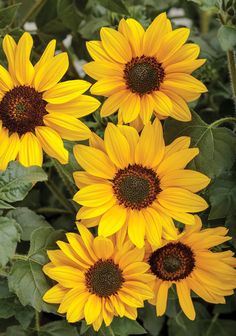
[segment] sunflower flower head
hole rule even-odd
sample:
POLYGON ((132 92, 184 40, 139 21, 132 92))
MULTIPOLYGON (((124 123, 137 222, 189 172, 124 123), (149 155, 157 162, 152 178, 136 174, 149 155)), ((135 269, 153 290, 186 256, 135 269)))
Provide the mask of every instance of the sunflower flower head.
POLYGON ((151 272, 156 278, 151 284, 155 297, 149 301, 156 306, 156 312, 158 317, 165 313, 167 304, 168 291, 173 284, 176 288, 177 294, 181 308, 187 317, 191 320, 195 319, 195 311, 191 296, 191 290, 204 300, 210 303, 217 304, 221 304, 225 303, 225 296, 232 295, 233 291, 236 287, 236 260, 232 251, 216 252, 211 251, 211 248, 215 247, 231 239, 227 234, 227 229, 223 227, 205 229, 201 229, 202 225, 200 218, 195 215, 196 224, 193 226, 186 226, 185 230, 175 241, 165 241, 162 246, 158 248, 154 247, 150 250, 148 248, 147 258, 151 272))
POLYGON ((89 138, 91 133, 87 126, 77 119, 96 110, 100 103, 94 98, 82 94, 90 87, 90 83, 83 80, 66 81, 58 83, 65 74, 69 66, 68 59, 68 55, 64 52, 54 56, 55 51, 56 41, 52 40, 47 46, 39 61, 33 66, 30 60, 30 55, 33 45, 33 39, 29 33, 24 33, 17 44, 11 36, 6 35, 3 40, 3 49, 6 55, 8 62, 8 71, 0 64, 0 170, 5 170, 10 161, 17 159, 25 166, 42 165, 43 155, 43 150, 50 156, 57 159, 63 164, 68 163, 68 152, 64 147, 62 139, 71 140, 84 140, 89 138))
MULTIPOLYGON (((196 222, 192 213, 201 211, 209 207, 204 199, 195 193, 207 186, 210 180, 204 174, 184 168, 200 151, 196 148, 189 148, 190 142, 190 137, 179 137, 169 145, 165 147, 160 120, 156 119, 153 124, 149 123, 145 126, 140 136, 136 130, 130 126, 108 124, 104 136, 104 141, 93 133, 90 142, 90 146, 78 145, 74 146, 74 154, 80 166, 86 170, 73 173, 75 181, 80 190, 74 195, 74 200, 82 206, 77 215, 77 219, 90 220, 95 218, 94 225, 98 225, 98 232, 100 236, 108 237, 123 228, 127 228, 129 237, 136 246, 142 248, 144 245, 145 235, 150 243, 159 246, 161 242, 162 234, 175 240, 177 233, 173 220, 174 219, 188 225, 192 225, 196 222)), ((89 220, 88 225, 92 225, 89 220)))
POLYGON ((76 322, 84 318, 88 324, 92 324, 95 330, 99 329, 103 321, 107 327, 112 321, 114 316, 127 317, 134 320, 137 318, 137 307, 143 307, 144 300, 153 298, 153 293, 149 284, 154 278, 152 274, 147 274, 149 267, 148 263, 143 262, 145 249, 138 249, 131 244, 129 240, 119 242, 120 238, 114 236, 110 238, 98 237, 94 238, 88 229, 82 225, 78 225, 80 234, 72 233, 67 234, 68 243, 58 241, 59 250, 47 251, 51 262, 44 266, 44 272, 51 278, 58 283, 46 292, 43 298, 48 303, 60 304, 58 312, 62 314, 66 313, 66 317, 69 322, 76 322))
POLYGON ((172 29, 171 24, 165 12, 156 17, 146 31, 135 19, 121 19, 117 30, 110 28, 101 28, 101 41, 91 41, 87 43, 87 49, 94 61, 89 63, 84 66, 86 73, 98 81, 90 88, 93 94, 108 97, 101 109, 101 117, 107 117, 118 110, 118 119, 120 123, 128 123, 140 118, 145 125, 154 113, 161 119, 170 116, 178 120, 185 121, 191 120, 191 114, 187 103, 198 99, 201 93, 208 91, 204 85, 190 74, 205 63, 205 59, 197 59, 200 51, 198 44, 186 43, 189 35, 189 28, 172 29))

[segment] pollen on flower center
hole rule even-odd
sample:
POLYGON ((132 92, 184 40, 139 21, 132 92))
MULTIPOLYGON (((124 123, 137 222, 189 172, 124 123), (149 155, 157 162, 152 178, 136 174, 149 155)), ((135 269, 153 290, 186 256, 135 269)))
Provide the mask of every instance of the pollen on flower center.
POLYGON ((124 281, 123 274, 122 276, 122 271, 117 264, 114 263, 112 259, 103 260, 101 259, 92 266, 88 270, 85 275, 86 285, 88 289, 91 293, 95 294, 101 297, 107 297, 116 293, 121 288, 124 281))
POLYGON ((116 196, 120 204, 123 204, 125 207, 133 209, 141 209, 151 205, 156 198, 158 193, 160 192, 159 180, 154 170, 141 166, 143 165, 133 164, 124 169, 120 169, 115 176, 113 180, 113 189, 116 196))
POLYGON ((161 64, 157 61, 155 57, 148 57, 143 55, 143 56, 134 58, 126 64, 124 71, 124 77, 127 86, 133 93, 137 93, 141 96, 145 94, 148 94, 154 91, 159 89, 160 85, 163 81, 165 74, 164 70, 161 64))
POLYGON ((190 247, 182 243, 178 242, 176 243, 169 243, 162 247, 154 251, 149 258, 149 262, 152 273, 162 280, 171 281, 177 281, 186 278, 193 270, 195 266, 195 260, 194 255, 190 247))
POLYGON ((45 108, 47 103, 42 99, 42 93, 37 92, 34 88, 27 86, 21 85, 23 86, 17 86, 12 89, 5 94, 0 103, 0 119, 3 123, 3 126, 7 128, 11 132, 16 132, 20 135, 30 131, 34 131, 35 127, 38 126, 43 125, 43 117, 47 112, 45 108))

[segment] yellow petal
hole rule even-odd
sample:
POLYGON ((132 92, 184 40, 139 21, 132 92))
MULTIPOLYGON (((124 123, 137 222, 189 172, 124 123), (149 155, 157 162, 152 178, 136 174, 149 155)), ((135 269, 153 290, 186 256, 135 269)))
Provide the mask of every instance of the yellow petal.
POLYGON ((4 92, 7 91, 11 90, 13 87, 13 82, 9 73, 4 67, 0 65, 0 90, 4 92))
MULTIPOLYGON (((111 200, 99 206, 93 207, 82 207, 80 208, 78 213, 77 216, 78 219, 88 219, 92 218, 97 217, 103 214, 113 207, 116 203, 116 199, 114 198, 111 199, 111 200)), ((96 223, 95 225, 97 225, 96 223)))
POLYGON ((164 143, 162 126, 159 120, 156 118, 153 125, 149 124, 145 126, 140 137, 139 143, 136 147, 135 156, 135 162, 143 165, 149 167, 155 167, 162 160, 164 153, 164 143))
POLYGON ((94 184, 85 187, 81 189, 75 194, 73 199, 78 203, 85 206, 92 207, 96 207, 104 204, 111 200, 114 196, 113 197, 113 192, 112 185, 108 184, 94 184))
POLYGON ((93 295, 90 295, 85 305, 84 311, 85 319, 88 325, 92 323, 97 319, 101 312, 101 298, 95 295, 95 294, 91 294, 93 295))
POLYGON ((129 306, 137 308, 139 307, 143 307, 143 299, 134 294, 132 290, 130 290, 127 288, 122 287, 119 291, 118 294, 120 300, 129 306))
POLYGON ((166 34, 163 38, 159 49, 157 53, 157 57, 160 62, 163 62, 170 58, 187 40, 190 32, 191 31, 187 28, 178 28, 173 31, 166 34))
POLYGON ((96 61, 104 61, 113 62, 113 61, 104 49, 101 41, 88 41, 90 42, 86 42, 86 46, 88 51, 92 58, 96 61))
POLYGON ((206 59, 199 59, 197 60, 188 60, 172 64, 168 65, 165 69, 166 73, 178 73, 183 72, 189 74, 190 74, 201 66, 206 62, 206 59))
POLYGON ((87 95, 80 95, 80 96, 69 101, 65 103, 59 104, 52 104, 48 103, 46 106, 46 109, 49 113, 60 112, 73 116, 77 118, 80 118, 89 114, 93 112, 99 107, 101 103, 96 99, 87 95))
POLYGON ((165 61, 163 63, 164 68, 171 64, 173 64, 184 61, 191 60, 195 60, 198 56, 200 52, 200 47, 196 44, 190 43, 186 43, 188 44, 185 44, 179 49, 169 58, 165 61))
POLYGON ((209 184, 210 180, 207 176, 201 173, 195 171, 189 170, 175 170, 170 172, 163 176, 161 180, 160 185, 161 189, 164 189, 170 187, 180 187, 188 190, 193 192, 197 192, 203 189, 209 184))
POLYGON ((99 259, 110 259, 114 252, 114 247, 112 242, 110 239, 103 237, 96 237, 94 240, 93 244, 93 248, 96 254, 99 259))
POLYGON ((165 147, 165 151, 164 158, 165 158, 181 150, 189 148, 191 140, 191 138, 186 136, 182 136, 177 138, 173 141, 169 145, 165 147))
POLYGON ((12 77, 13 79, 14 77, 14 82, 16 81, 15 76, 15 54, 17 45, 13 38, 9 35, 8 34, 4 37, 2 45, 4 52, 6 55, 8 63, 8 69, 12 77))
POLYGON ((141 106, 140 111, 140 116, 145 126, 148 122, 149 122, 153 113, 154 107, 154 102, 152 96, 147 94, 143 96, 142 95, 140 102, 141 106))
MULTIPOLYGON (((171 217, 178 221, 187 225, 194 225, 195 223, 195 219, 193 215, 186 213, 177 211, 174 209, 165 208, 165 207, 158 204, 158 208, 161 207, 162 212, 167 215, 166 219, 167 218, 171 217)), ((155 207, 156 209, 156 205, 155 203, 155 207)), ((163 224, 164 226, 164 223, 163 224)))
POLYGON ((133 244, 139 248, 142 248, 144 245, 144 241, 146 225, 148 225, 148 224, 141 211, 134 210, 130 210, 128 216, 128 233, 129 237, 133 244))
POLYGON ((106 150, 109 157, 115 165, 119 168, 124 168, 128 166, 130 162, 129 157, 130 159, 130 149, 129 144, 124 135, 120 132, 118 127, 111 123, 109 123, 106 128, 104 136, 104 141, 106 150))
POLYGON ((84 168, 88 173, 93 175, 99 177, 107 179, 113 179, 115 175, 116 171, 115 167, 111 161, 105 153, 98 149, 82 145, 78 145, 74 146, 74 154, 76 159, 80 166, 84 168))
POLYGON ((191 92, 192 91, 196 93, 202 93, 207 92, 207 89, 205 85, 201 82, 192 76, 188 74, 182 73, 174 73, 172 74, 168 74, 165 79, 164 84, 164 86, 168 86, 172 88, 172 92, 176 89, 178 89, 191 92))
POLYGON ((35 75, 34 82, 34 86, 36 90, 40 92, 45 91, 50 89, 58 83, 67 71, 69 64, 68 57, 67 53, 60 53, 48 61, 44 66, 39 69, 35 75))
POLYGON ((66 289, 59 284, 58 284, 54 286, 45 293, 43 297, 43 300, 48 303, 57 304, 61 302, 65 295, 68 291, 68 289, 66 289))
POLYGON ((93 260, 97 261, 97 257, 94 252, 92 248, 93 244, 93 242, 94 238, 92 234, 84 225, 78 224, 77 227, 78 229, 84 244, 85 244, 86 247, 88 252, 93 260))
POLYGON ((82 261, 90 266, 94 264, 94 260, 92 259, 90 254, 87 249, 82 239, 78 234, 74 233, 66 233, 66 238, 67 236, 68 241, 74 252, 77 256, 77 258, 81 259, 82 261))
POLYGON ((125 19, 121 19, 118 29, 120 33, 124 36, 131 46, 132 52, 133 57, 142 56, 143 54, 143 50, 142 45, 143 47, 143 42, 144 30, 140 23, 135 20, 131 18, 126 20, 125 19))
MULTIPOLYGON (((84 318, 84 307, 88 299, 90 294, 87 292, 82 292, 80 288, 74 288, 67 294, 68 296, 65 301, 63 300, 64 305, 68 307, 67 312, 66 319, 67 319, 69 323, 74 323, 79 321, 84 318)), ((61 304, 58 310, 59 313, 65 313, 66 311, 62 311, 61 307, 65 308, 61 304)))
POLYGON ((115 30, 111 28, 102 28, 100 33, 103 47, 110 57, 116 61, 123 64, 126 63, 131 60, 132 56, 132 52, 130 46, 128 42, 122 34, 115 30))
POLYGON ((170 286, 168 282, 167 281, 162 281, 158 290, 157 296, 156 309, 157 316, 161 316, 164 314, 165 314, 167 304, 168 292, 170 286))
POLYGON ((35 74, 42 68, 46 65, 48 61, 51 61, 55 53, 56 44, 56 40, 54 39, 49 42, 44 51, 38 62, 36 63, 34 67, 35 71, 35 74))
POLYGON ((152 94, 153 102, 154 106, 154 110, 159 114, 163 116, 170 116, 172 113, 173 107, 172 103, 170 99, 167 95, 160 91, 154 91, 152 94))
POLYGON ((182 309, 185 314, 190 320, 194 320, 196 315, 195 311, 191 297, 190 293, 190 289, 188 287, 187 282, 183 280, 176 283, 176 287, 180 305, 182 309))
POLYGON ((102 106, 100 113, 101 113, 101 117, 106 117, 116 112, 119 108, 127 99, 129 95, 129 91, 125 89, 123 89, 113 94, 105 100, 105 101, 102 106))
POLYGON ((15 71, 16 77, 20 84, 23 85, 30 85, 32 82, 34 75, 34 68, 31 62, 30 61, 30 55, 33 44, 33 40, 30 34, 26 32, 25 32, 20 39, 17 46, 15 54, 15 71))
POLYGON ((106 180, 102 179, 103 178, 96 177, 87 173, 88 172, 81 171, 77 171, 73 173, 73 177, 77 186, 79 187, 79 189, 85 186, 92 184, 102 183, 106 183, 106 180))
POLYGON ((160 216, 158 212, 152 208, 147 208, 142 211, 147 224, 146 227, 146 232, 147 238, 150 244, 152 245, 159 246, 161 245, 162 231, 162 216, 160 216))
POLYGON ((120 106, 120 112, 122 116, 124 123, 130 123, 130 122, 135 120, 139 114, 140 112, 141 105, 140 104, 140 96, 136 94, 129 92, 125 101, 124 100, 120 106))
POLYGON ((49 103, 54 104, 58 104, 65 103, 77 97, 83 93, 88 90, 88 88, 92 85, 88 82, 83 80, 70 80, 68 81, 62 82, 55 85, 55 86, 43 93, 43 99, 49 103))
POLYGON ((166 173, 174 170, 181 169, 185 168, 188 163, 197 155, 199 154, 199 149, 197 148, 192 148, 188 149, 184 149, 174 153, 166 157, 160 164, 157 169, 157 174, 161 177, 166 174, 166 173))
POLYGON ((35 135, 31 132, 26 132, 21 138, 21 140, 19 152, 19 160, 21 164, 27 167, 36 165, 37 166, 42 166, 43 158, 43 153, 41 145, 39 141, 35 135))
POLYGON ((90 129, 83 123, 79 120, 73 116, 69 116, 65 113, 50 113, 46 115, 45 115, 43 119, 45 125, 55 130, 63 139, 75 141, 73 140, 85 140, 89 138, 91 133, 90 129))
POLYGON ((91 88, 91 93, 97 95, 109 96, 122 90, 126 89, 126 85, 123 78, 121 77, 111 77, 113 78, 103 79, 102 79, 96 82, 91 88))
POLYGON ((84 71, 91 77, 97 80, 104 78, 116 76, 114 77, 122 77, 124 68, 124 66, 120 64, 103 61, 102 62, 94 61, 95 62, 90 62, 85 64, 83 67, 84 71))
POLYGON ((192 118, 190 110, 184 99, 180 96, 174 93, 173 91, 163 90, 163 94, 164 92, 171 100, 173 108, 171 114, 172 117, 177 120, 184 121, 186 122, 191 120, 192 118))
POLYGON ((19 151, 20 144, 20 140, 18 135, 17 133, 13 133, 9 138, 9 142, 8 147, 5 151, 0 158, 0 170, 5 170, 7 167, 9 162, 15 160, 19 151))
POLYGON ((64 287, 69 288, 73 288, 77 286, 82 282, 84 281, 84 274, 78 269, 68 266, 60 266, 52 268, 49 271, 49 268, 47 272, 51 278, 57 281, 64 287))
POLYGON ((105 153, 106 153, 105 149, 104 140, 97 135, 96 133, 92 132, 91 136, 89 140, 89 144, 90 146, 100 150, 104 152, 105 153))
POLYGON ((4 152, 8 149, 9 145, 9 137, 8 133, 9 133, 7 129, 6 128, 1 126, 2 124, 1 120, 0 123, 0 145, 1 143, 0 150, 0 157, 2 156, 4 152))
POLYGON ((134 163, 135 153, 135 149, 137 144, 139 140, 139 135, 135 128, 134 128, 130 126, 122 125, 118 125, 118 127, 120 131, 125 137, 127 140, 129 144, 130 150, 130 164, 134 163))
POLYGON ((36 135, 44 151, 50 156, 57 159, 60 163, 65 164, 69 163, 68 162, 68 152, 64 147, 63 141, 56 131, 48 127, 44 126, 39 126, 35 128, 36 135))
POLYGON ((102 216, 99 224, 98 231, 99 236, 103 236, 106 237, 110 236, 120 230, 121 228, 125 223, 127 213, 126 209, 118 205, 115 205, 105 213, 102 216))
POLYGON ((160 13, 162 14, 158 15, 147 29, 144 35, 143 48, 143 49, 148 56, 154 56, 159 48, 162 40, 165 35, 171 31, 170 25, 168 24, 168 20, 166 16, 166 13, 160 13))
POLYGON ((205 200, 201 197, 187 190, 186 190, 179 188, 168 188, 166 189, 161 191, 158 196, 158 200, 161 205, 166 208, 172 210, 174 210, 182 212, 197 212, 205 210, 208 206, 208 205, 205 200))

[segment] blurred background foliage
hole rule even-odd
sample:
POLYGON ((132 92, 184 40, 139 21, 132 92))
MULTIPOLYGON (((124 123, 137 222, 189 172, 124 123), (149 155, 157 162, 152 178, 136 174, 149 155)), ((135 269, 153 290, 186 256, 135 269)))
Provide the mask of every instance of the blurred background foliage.
MULTIPOLYGON (((167 11, 174 27, 186 26, 192 28, 189 40, 200 45, 202 57, 207 59, 207 63, 193 74, 207 85, 209 92, 201 96, 199 100, 191 104, 191 108, 195 110, 192 121, 184 123, 169 119, 163 122, 167 144, 177 136, 188 135, 192 137, 192 146, 200 147, 200 155, 189 165, 213 178, 209 188, 203 192, 211 207, 201 215, 205 227, 224 225, 228 227, 233 240, 220 249, 236 249, 236 214, 235 157, 236 148, 235 131, 235 86, 231 85, 229 71, 235 71, 234 50, 236 46, 236 0, 53 0, 0 0, 0 45, 5 34, 10 34, 17 39, 25 30, 31 32, 35 41, 32 53, 33 62, 37 61, 46 45, 54 37, 57 41, 57 50, 67 51, 70 58, 70 67, 65 79, 86 78, 82 67, 90 58, 86 50, 86 41, 99 39, 99 31, 102 26, 117 27, 119 20, 123 17, 132 17, 138 20, 146 27, 160 12, 167 11)), ((53 160, 46 157, 43 169, 34 167, 26 169, 16 163, 11 163, 5 172, 0 173, 0 336, 76 336, 80 335, 121 336, 137 335, 162 336, 212 336, 235 335, 236 325, 235 317, 236 307, 236 296, 228 297, 226 305, 211 305, 194 296, 197 317, 195 321, 189 321, 181 312, 174 289, 169 299, 167 312, 164 317, 156 318, 154 307, 148 304, 140 310, 138 320, 115 319, 110 329, 104 327, 97 333, 83 323, 69 325, 62 317, 57 315, 55 306, 44 304, 41 297, 51 284, 42 273, 42 266, 47 262, 46 249, 54 248, 56 239, 64 239, 64 231, 76 230, 74 222, 78 205, 72 202, 72 198, 76 190, 71 173, 79 168, 72 155, 73 143, 65 142, 70 152, 70 162, 66 167, 53 160), (32 188, 36 181, 41 182, 32 188)), ((101 120, 97 110, 93 115, 86 117, 84 122, 101 136, 108 121, 117 122, 114 116, 101 120)), ((3 66, 8 64, 0 47, 0 61, 3 66)))

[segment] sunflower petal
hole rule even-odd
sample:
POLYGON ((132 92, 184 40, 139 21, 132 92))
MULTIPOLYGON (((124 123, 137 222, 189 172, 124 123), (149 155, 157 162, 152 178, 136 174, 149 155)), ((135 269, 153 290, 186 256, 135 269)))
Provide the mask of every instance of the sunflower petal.
POLYGON ((37 166, 42 166, 43 158, 43 153, 41 145, 39 141, 35 135, 31 132, 27 132, 21 137, 21 141, 19 151, 19 162, 23 165, 27 167, 36 165, 37 166))

